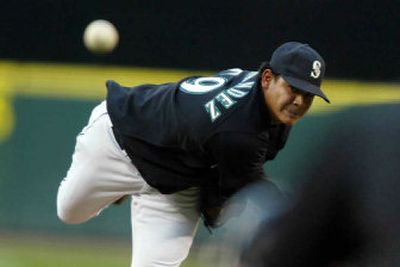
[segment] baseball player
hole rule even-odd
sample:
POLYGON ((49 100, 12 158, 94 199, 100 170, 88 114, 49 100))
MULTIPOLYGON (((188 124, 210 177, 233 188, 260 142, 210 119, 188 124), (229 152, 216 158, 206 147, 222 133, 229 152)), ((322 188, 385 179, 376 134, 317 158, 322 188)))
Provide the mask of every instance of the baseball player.
POLYGON ((58 190, 57 209, 59 218, 66 223, 82 223, 99 214, 103 209, 127 196, 131 196, 131 211, 133 234, 132 267, 159 266, 179 266, 188 255, 201 216, 206 226, 213 228, 219 225, 218 217, 227 200, 240 189, 251 183, 265 179, 263 168, 265 162, 273 159, 284 146, 292 125, 302 118, 311 106, 315 95, 329 101, 320 88, 325 69, 325 61, 310 45, 297 42, 288 42, 277 48, 272 55, 269 62, 264 62, 258 71, 249 71, 236 68, 222 71, 211 77, 189 77, 180 81, 158 85, 145 84, 132 88, 124 87, 113 81, 107 81, 108 94, 106 100, 94 108, 87 125, 77 137, 72 163, 58 190))

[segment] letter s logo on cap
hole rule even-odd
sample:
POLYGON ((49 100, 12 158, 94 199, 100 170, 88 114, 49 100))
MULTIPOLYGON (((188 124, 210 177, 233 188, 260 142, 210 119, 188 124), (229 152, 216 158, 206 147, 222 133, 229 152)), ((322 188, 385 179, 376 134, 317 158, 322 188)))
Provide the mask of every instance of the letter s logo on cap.
POLYGON ((322 65, 320 61, 316 60, 313 63, 313 70, 311 72, 311 77, 315 78, 315 79, 319 78, 319 77, 321 73, 321 67, 322 65))

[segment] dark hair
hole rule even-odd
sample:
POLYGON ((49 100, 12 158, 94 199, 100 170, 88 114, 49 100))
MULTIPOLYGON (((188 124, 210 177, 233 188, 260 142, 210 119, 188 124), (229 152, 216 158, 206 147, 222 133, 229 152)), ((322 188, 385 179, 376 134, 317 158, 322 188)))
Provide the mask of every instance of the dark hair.
POLYGON ((270 69, 275 76, 276 76, 280 75, 274 71, 271 67, 269 61, 265 61, 263 62, 262 62, 258 70, 258 71, 260 74, 266 69, 270 69))

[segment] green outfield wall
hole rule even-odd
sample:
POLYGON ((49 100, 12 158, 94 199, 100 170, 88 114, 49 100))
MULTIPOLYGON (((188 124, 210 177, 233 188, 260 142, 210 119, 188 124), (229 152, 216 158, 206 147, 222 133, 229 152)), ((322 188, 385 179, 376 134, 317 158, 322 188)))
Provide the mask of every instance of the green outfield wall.
MULTIPOLYGON (((8 62, 0 62, 0 231, 33 231, 70 234, 81 234, 126 235, 130 233, 129 216, 129 207, 127 203, 107 210, 96 219, 81 225, 63 225, 56 217, 56 196, 58 186, 70 164, 76 135, 85 124, 92 108, 103 99, 105 92, 104 82, 108 79, 114 79, 128 86, 144 83, 158 83, 176 80, 188 75, 197 74, 208 74, 178 70, 108 67, 92 65, 67 65, 8 62)), ((400 103, 400 89, 398 84, 368 83, 357 81, 349 81, 327 80, 324 85, 333 104, 328 105, 317 99, 309 115, 295 127, 286 148, 278 156, 275 161, 265 165, 266 172, 286 190, 292 190, 303 180, 307 169, 312 167, 313 160, 324 155, 324 145, 335 137, 334 132, 340 130, 346 131, 346 126, 353 120, 361 120, 367 117, 369 108, 386 108, 400 103), (349 120, 339 122, 336 116, 340 113, 345 113, 349 120)))

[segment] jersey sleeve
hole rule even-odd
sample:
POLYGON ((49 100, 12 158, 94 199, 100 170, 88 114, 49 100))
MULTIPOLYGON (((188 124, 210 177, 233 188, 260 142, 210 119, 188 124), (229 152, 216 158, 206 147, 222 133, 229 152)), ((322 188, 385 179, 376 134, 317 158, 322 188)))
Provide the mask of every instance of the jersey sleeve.
POLYGON ((261 135, 257 135, 245 133, 222 132, 215 135, 210 139, 207 145, 214 160, 215 160, 219 175, 218 185, 221 195, 228 197, 230 196, 240 189, 248 184, 259 180, 265 177, 263 166, 266 158, 268 147, 268 139, 261 135))

